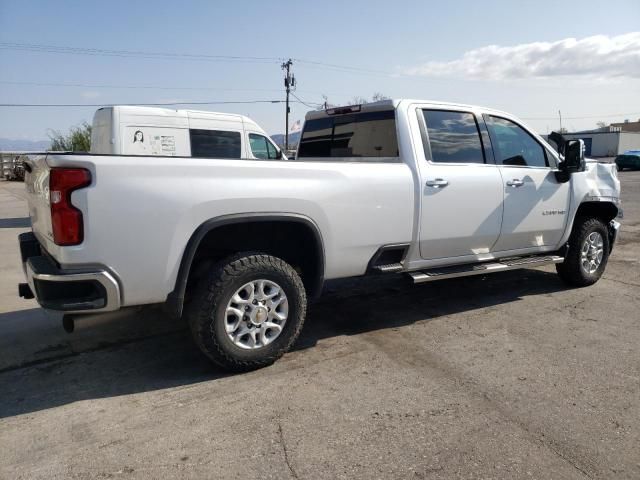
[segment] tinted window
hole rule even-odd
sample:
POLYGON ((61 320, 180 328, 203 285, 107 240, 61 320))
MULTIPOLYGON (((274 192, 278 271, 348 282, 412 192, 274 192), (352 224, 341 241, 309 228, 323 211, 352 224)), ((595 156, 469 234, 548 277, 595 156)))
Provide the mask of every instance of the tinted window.
POLYGON ((276 147, 269 141, 267 141, 267 147, 270 160, 271 159, 277 159, 278 157, 278 151, 276 147))
POLYGON ((190 129, 191 153, 191 157, 220 158, 230 158, 237 159, 241 158, 241 137, 240 132, 210 130, 190 129))
POLYGON ((511 121, 501 118, 492 116, 488 116, 488 125, 492 138, 496 159, 496 163, 504 165, 527 166, 543 167, 547 165, 546 156, 543 147, 527 132, 523 128, 511 121))
POLYGON ((395 110, 368 112, 327 117, 306 121, 300 142, 298 153, 298 158, 309 157, 329 158, 340 157, 357 157, 373 161, 379 158, 383 161, 388 161, 388 157, 399 157, 395 125, 395 110))
POLYGON ((432 161, 446 163, 484 163, 483 149, 475 117, 472 113, 435 110, 422 110, 426 124, 431 150, 432 161))
POLYGON ((249 134, 249 139, 250 147, 254 157, 261 159, 277 159, 277 150, 273 144, 264 136, 256 134, 249 134))

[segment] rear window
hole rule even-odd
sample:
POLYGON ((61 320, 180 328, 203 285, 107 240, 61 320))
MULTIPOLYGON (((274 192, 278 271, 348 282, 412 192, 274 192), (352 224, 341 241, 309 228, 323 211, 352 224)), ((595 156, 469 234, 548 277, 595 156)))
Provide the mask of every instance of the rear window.
POLYGON ((396 161, 399 154, 397 140, 394 110, 367 112, 306 120, 298 151, 298 158, 357 158, 361 161, 396 161))
POLYGON ((237 159, 241 158, 241 136, 240 132, 228 131, 210 130, 190 129, 191 157, 218 158, 224 158, 237 159))

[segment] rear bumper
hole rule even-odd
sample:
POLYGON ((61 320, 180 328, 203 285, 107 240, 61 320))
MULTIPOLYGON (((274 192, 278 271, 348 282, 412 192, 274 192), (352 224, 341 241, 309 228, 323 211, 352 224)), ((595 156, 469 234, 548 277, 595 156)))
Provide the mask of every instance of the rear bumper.
POLYGON ((20 248, 23 265, 28 285, 40 305, 46 309, 68 313, 96 313, 117 310, 121 307, 120 296, 120 289, 118 283, 112 274, 102 269, 90 269, 66 270, 60 269, 54 260, 43 252, 33 233, 29 232, 19 235, 20 248))

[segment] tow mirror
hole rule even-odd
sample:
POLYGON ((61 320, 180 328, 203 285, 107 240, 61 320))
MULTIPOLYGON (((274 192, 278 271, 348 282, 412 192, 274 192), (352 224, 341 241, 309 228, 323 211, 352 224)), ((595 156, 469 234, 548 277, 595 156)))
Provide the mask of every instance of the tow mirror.
POLYGON ((561 181, 566 182, 571 174, 575 172, 582 172, 584 169, 584 143, 581 139, 575 140, 565 140, 561 133, 555 132, 551 132, 549 135, 549 140, 553 141, 558 147, 558 153, 564 157, 564 160, 559 164, 558 180, 561 181))
POLYGON ((585 149, 583 140, 565 140, 563 136, 557 132, 551 132, 547 138, 552 141, 558 146, 558 151, 565 159, 559 163, 559 171, 556 171, 556 177, 559 182, 567 182, 573 172, 577 172, 584 171, 585 167, 584 154, 585 149))
POLYGON ((583 140, 577 139, 579 140, 569 140, 565 142, 564 155, 564 161, 562 164, 562 168, 565 172, 570 173, 578 172, 584 170, 584 151, 585 149, 583 140))

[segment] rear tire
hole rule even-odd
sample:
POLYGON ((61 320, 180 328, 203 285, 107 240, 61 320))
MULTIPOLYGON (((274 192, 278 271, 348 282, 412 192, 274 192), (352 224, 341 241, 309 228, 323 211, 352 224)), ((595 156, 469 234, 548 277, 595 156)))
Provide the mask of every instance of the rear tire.
POLYGON ((591 285, 597 282, 605 270, 609 255, 609 240, 607 226, 599 218, 579 217, 575 221, 568 245, 568 250, 563 263, 555 265, 557 272, 563 281, 573 286, 583 287, 591 285))
POLYGON ((230 371, 248 371, 272 364, 291 348, 302 330, 306 313, 306 293, 302 282, 296 271, 282 259, 267 255, 242 253, 223 260, 213 267, 206 279, 201 282, 188 309, 185 313, 194 339, 201 351, 218 366, 230 371))

